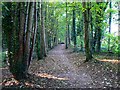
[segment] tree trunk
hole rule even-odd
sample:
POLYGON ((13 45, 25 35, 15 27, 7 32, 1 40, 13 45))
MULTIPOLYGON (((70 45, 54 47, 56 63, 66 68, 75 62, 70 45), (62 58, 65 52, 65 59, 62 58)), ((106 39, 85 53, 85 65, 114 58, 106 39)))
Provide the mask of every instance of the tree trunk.
POLYGON ((40 39, 41 45, 41 52, 40 50, 41 54, 41 60, 45 55, 46 57, 46 47, 44 46, 46 46, 45 42, 46 44, 45 39, 45 33, 44 22, 43 9, 43 2, 41 2, 41 30, 40 34, 41 32, 40 36, 41 35, 40 39))
MULTIPOLYGON (((11 71, 13 75, 13 58, 12 51, 13 53, 12 46, 12 32, 11 32, 13 24, 11 23, 12 19, 12 15, 8 16, 8 18, 6 17, 9 21, 6 23, 12 26, 9 28, 10 29, 5 31, 7 37, 7 41, 8 53, 8 60, 10 71, 10 73, 11 71)), ((9 5, 7 5, 9 9, 8 13, 10 14, 11 10, 12 6, 11 8, 12 4, 13 3, 6 3, 9 5)))
POLYGON ((48 50, 48 4, 46 2, 45 11, 45 35, 46 37, 45 36, 46 46, 46 53, 48 50))
POLYGON ((27 73, 28 66, 30 55, 30 38, 32 30, 32 26, 33 16, 33 10, 34 6, 33 8, 34 3, 32 2, 30 2, 29 9, 28 18, 27 29, 26 34, 26 38, 24 48, 25 46, 24 51, 24 65, 26 66, 24 66, 26 70, 27 73))
MULTIPOLYGON (((90 32, 90 49, 92 53, 94 52, 93 50, 94 46, 93 43, 94 40, 93 35, 93 30, 94 32, 93 27, 93 23, 92 12, 90 10, 90 29, 91 27, 90 32)), ((92 8, 92 4, 91 6, 92 3, 90 3, 90 8, 92 8)))
POLYGON ((73 36, 74 48, 74 52, 76 49, 76 43, 77 45, 76 40, 76 33, 75 26, 76 28, 75 19, 76 19, 75 14, 75 5, 73 8, 73 36))
POLYGON ((66 33, 65 37, 66 47, 65 47, 67 50, 68 46, 68 22, 67 18, 68 20, 67 13, 67 1, 66 3, 66 33))
POLYGON ((97 48, 96 49, 98 50, 95 50, 99 53, 101 50, 101 40, 102 32, 99 26, 97 33, 97 48))
POLYGON ((24 62, 23 64, 24 58, 24 54, 23 56, 24 52, 23 54, 24 50, 23 52, 24 48, 23 50, 24 41, 23 37, 24 33, 25 21, 25 14, 23 13, 24 11, 24 4, 26 3, 19 3, 20 13, 20 17, 19 21, 20 19, 19 28, 19 34, 18 39, 19 37, 19 43, 17 42, 19 45, 19 47, 17 51, 13 53, 13 58, 11 58, 12 60, 12 67, 10 67, 10 71, 11 71, 15 78, 19 80, 20 79, 22 79, 26 77, 26 70, 24 62))
POLYGON ((83 12, 84 20, 84 29, 85 35, 84 36, 85 48, 86 58, 85 62, 86 62, 92 59, 92 55, 90 51, 89 44, 89 21, 88 12, 89 12, 87 7, 86 9, 87 2, 83 2, 83 6, 86 10, 83 12))
POLYGON ((36 38, 37 26, 37 8, 36 3, 35 1, 34 10, 34 28, 32 38, 32 46, 31 46, 29 59, 28 66, 29 67, 32 57, 32 55, 34 50, 34 46, 36 38))
MULTIPOLYGON (((109 16, 109 34, 111 34, 111 29, 112 17, 112 13, 110 11, 109 16)), ((108 39, 108 52, 110 52, 110 36, 108 39)), ((111 10, 112 6, 112 2, 110 1, 109 7, 111 10)))
POLYGON ((41 38, 40 40, 41 34, 40 36, 41 32, 40 34, 41 28, 40 24, 41 22, 41 15, 40 11, 41 13, 40 2, 38 2, 38 17, 37 15, 38 19, 38 24, 37 22, 38 26, 37 24, 38 28, 36 38, 36 51, 38 59, 39 61, 41 58, 41 40, 40 42, 41 38))
MULTIPOLYGON (((84 22, 83 18, 82 19, 80 23, 81 28, 80 35, 80 43, 81 51, 83 51, 83 39, 84 41, 83 37, 83 33, 84 25, 83 26, 84 22)), ((81 16, 83 17, 83 15, 81 16)))
POLYGON ((68 32, 66 30, 65 39, 65 46, 66 50, 68 47, 68 37, 67 39, 68 32))
POLYGON ((70 41, 70 34, 71 36, 70 31, 69 25, 70 27, 70 25, 68 23, 68 42, 69 46, 71 42, 70 41))

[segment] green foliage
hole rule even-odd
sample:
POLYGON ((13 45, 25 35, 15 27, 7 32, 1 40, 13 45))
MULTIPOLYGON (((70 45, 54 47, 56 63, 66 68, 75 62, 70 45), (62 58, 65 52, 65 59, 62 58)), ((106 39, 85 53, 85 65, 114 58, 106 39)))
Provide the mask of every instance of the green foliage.
POLYGON ((120 36, 115 36, 114 34, 110 34, 106 33, 105 36, 105 37, 102 41, 102 46, 107 49, 103 50, 106 51, 107 51, 108 45, 108 40, 110 37, 110 49, 113 53, 117 54, 120 53, 119 46, 119 41, 118 37, 120 37, 120 36))
POLYGON ((117 13, 117 10, 112 9, 108 9, 106 12, 106 13, 110 13, 114 14, 117 13))

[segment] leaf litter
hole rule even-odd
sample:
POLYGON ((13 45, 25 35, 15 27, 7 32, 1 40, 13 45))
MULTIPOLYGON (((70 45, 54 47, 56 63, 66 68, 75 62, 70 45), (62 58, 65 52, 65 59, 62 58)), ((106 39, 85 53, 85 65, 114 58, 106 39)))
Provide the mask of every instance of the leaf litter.
MULTIPOLYGON (((8 67, 2 67, 7 69, 2 69, 2 82, 0 82, 0 86, 1 85, 4 87, 2 88, 9 87, 16 87, 21 88, 25 87, 36 88, 75 88, 103 88, 112 87, 117 88, 115 87, 120 87, 118 80, 117 74, 117 70, 115 70, 111 68, 108 66, 106 68, 106 62, 98 63, 92 62, 88 62, 84 63, 85 57, 85 56, 81 51, 80 53, 76 52, 72 52, 72 50, 70 49, 65 50, 65 45, 63 44, 55 47, 53 50, 49 51, 48 56, 43 60, 35 60, 37 59, 32 60, 29 70, 30 77, 29 75, 28 79, 21 81, 16 81, 10 72, 8 67)), ((115 65, 112 62, 113 66, 115 65)), ((109 61, 108 63, 110 63, 109 61)))

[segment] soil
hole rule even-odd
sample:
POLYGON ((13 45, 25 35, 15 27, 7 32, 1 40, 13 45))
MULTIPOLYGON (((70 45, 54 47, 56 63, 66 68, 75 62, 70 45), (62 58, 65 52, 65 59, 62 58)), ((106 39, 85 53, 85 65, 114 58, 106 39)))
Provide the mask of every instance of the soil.
MULTIPOLYGON (((78 52, 80 53, 75 52, 74 53, 72 49, 65 49, 65 45, 64 44, 60 44, 57 46, 53 48, 55 49, 50 50, 48 53, 47 57, 41 60, 39 60, 35 59, 31 61, 31 64, 29 68, 29 74, 28 79, 20 81, 16 81, 13 77, 11 73, 9 71, 8 67, 1 68, 2 72, 2 80, 1 85, 3 86, 3 90, 5 88, 14 88, 12 87, 22 88, 26 87, 33 88, 108 88, 112 87, 115 88, 119 88, 120 86, 118 80, 118 73, 117 69, 110 68, 106 62, 88 62, 84 63, 85 59, 85 56, 83 52, 78 52)), ((114 63, 113 66, 117 66, 118 65, 114 63)))

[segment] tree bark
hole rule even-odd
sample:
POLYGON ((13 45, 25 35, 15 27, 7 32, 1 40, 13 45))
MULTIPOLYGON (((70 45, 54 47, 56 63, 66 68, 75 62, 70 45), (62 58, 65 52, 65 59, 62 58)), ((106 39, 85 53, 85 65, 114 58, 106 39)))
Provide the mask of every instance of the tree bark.
POLYGON ((73 8, 73 36, 74 48, 74 52, 76 49, 76 43, 77 45, 76 40, 76 33, 75 26, 76 28, 75 19, 76 19, 75 14, 75 5, 73 8))
MULTIPOLYGON (((109 16, 109 34, 111 34, 111 29, 112 17, 112 13, 110 11, 109 16)), ((108 39, 108 52, 110 52, 110 36, 108 39)), ((112 7, 112 2, 110 1, 109 6, 110 10, 112 7)))
POLYGON ((84 20, 84 29, 85 35, 84 36, 85 48, 86 58, 85 62, 87 62, 92 59, 92 53, 90 52, 89 39, 89 22, 88 11, 89 13, 88 8, 86 8, 87 2, 83 2, 83 8, 84 8, 87 9, 83 12, 84 20))
POLYGON ((34 10, 34 28, 32 38, 32 45, 30 50, 30 54, 28 63, 28 67, 29 67, 32 57, 34 49, 34 46, 36 38, 37 26, 37 8, 36 3, 35 1, 34 10))
MULTIPOLYGON (((92 16, 92 12, 91 10, 89 16, 90 14, 90 49, 92 53, 94 52, 93 49, 94 48, 93 41, 94 41, 93 34, 93 30, 94 32, 93 27, 93 20, 92 16)), ((90 8, 92 7, 91 3, 92 4, 90 1, 90 8)))
POLYGON ((26 70, 24 62, 23 64, 24 58, 24 57, 23 53, 24 55, 23 51, 24 53, 23 49, 24 41, 23 37, 24 33, 25 21, 25 14, 23 12, 26 10, 24 9, 25 3, 19 3, 18 7, 20 8, 19 15, 20 13, 20 19, 17 21, 21 21, 19 23, 19 32, 18 41, 20 42, 17 42, 19 46, 17 51, 15 52, 13 52, 13 58, 11 58, 12 60, 11 64, 12 62, 12 64, 10 68, 10 70, 12 73, 14 77, 14 78, 20 80, 18 79, 22 79, 26 77, 26 70))
POLYGON ((70 37, 71 33, 70 35, 70 30, 69 26, 70 26, 68 22, 68 44, 70 45, 71 44, 70 37))
POLYGON ((24 48, 25 46, 24 53, 24 62, 25 66, 24 67, 26 68, 26 72, 27 72, 28 66, 30 55, 30 38, 32 30, 33 14, 33 10, 34 6, 33 8, 34 3, 32 2, 30 2, 29 9, 28 18, 27 29, 26 34, 26 38, 24 48))
POLYGON ((68 22, 67 9, 67 1, 66 3, 66 34, 65 38, 66 46, 65 48, 67 49, 68 47, 68 22))
POLYGON ((43 9, 43 2, 41 2, 41 30, 40 34, 41 32, 40 36, 41 35, 40 39, 41 45, 41 59, 45 57, 43 56, 46 56, 46 47, 44 46, 46 46, 45 42, 46 44, 45 37, 45 33, 44 22, 43 9))
POLYGON ((13 75, 13 56, 12 51, 13 53, 12 46, 12 42, 13 44, 12 39, 12 31, 11 33, 12 28, 10 28, 14 25, 11 23, 12 19, 12 15, 9 14, 12 14, 10 13, 12 10, 12 6, 11 8, 12 4, 11 2, 9 3, 7 3, 7 5, 9 9, 8 13, 9 15, 9 17, 8 15, 5 19, 7 18, 8 20, 7 24, 12 26, 8 28, 10 29, 8 31, 6 27, 5 29, 7 30, 4 30, 6 34, 7 38, 7 42, 8 52, 8 60, 10 71, 10 73, 11 71, 13 75))

